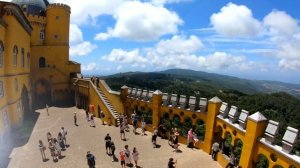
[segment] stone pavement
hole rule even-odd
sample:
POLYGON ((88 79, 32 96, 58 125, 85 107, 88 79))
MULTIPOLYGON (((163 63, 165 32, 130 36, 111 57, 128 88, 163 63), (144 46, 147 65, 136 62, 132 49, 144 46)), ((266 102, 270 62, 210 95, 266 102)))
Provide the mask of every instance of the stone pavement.
MULTIPOLYGON (((167 140, 161 140, 159 137, 157 143, 162 146, 159 148, 153 148, 151 142, 151 133, 147 132, 148 136, 135 135, 131 132, 126 132, 126 137, 127 141, 123 141, 120 139, 119 128, 113 126, 101 125, 101 121, 97 118, 95 120, 96 128, 90 127, 85 118, 85 112, 74 107, 72 108, 61 108, 53 107, 49 108, 50 116, 47 116, 45 108, 35 111, 40 114, 27 144, 18 148, 14 148, 10 156, 10 161, 8 167, 13 168, 46 168, 50 167, 69 168, 87 168, 86 152, 89 151, 96 156, 96 168, 120 168, 120 162, 112 162, 112 158, 105 154, 104 138, 107 133, 110 134, 116 146, 116 156, 119 157, 118 155, 119 151, 124 149, 124 145, 128 144, 131 151, 133 147, 136 147, 140 154, 140 160, 138 165, 143 168, 166 168, 169 157, 172 157, 178 160, 177 168, 220 168, 219 164, 211 159, 211 156, 200 150, 193 150, 181 144, 179 148, 183 153, 178 153, 172 152, 172 148, 168 144, 167 140), (62 125, 68 130, 67 142, 70 146, 61 154, 65 156, 57 162, 53 162, 51 157, 46 138, 46 133, 51 132, 52 136, 57 137, 57 135, 62 125), (38 146, 38 140, 41 139, 47 147, 46 156, 49 160, 43 163, 38 146), (73 124, 73 113, 77 111, 78 127, 73 124)), ((142 130, 138 129, 139 133, 142 130)))

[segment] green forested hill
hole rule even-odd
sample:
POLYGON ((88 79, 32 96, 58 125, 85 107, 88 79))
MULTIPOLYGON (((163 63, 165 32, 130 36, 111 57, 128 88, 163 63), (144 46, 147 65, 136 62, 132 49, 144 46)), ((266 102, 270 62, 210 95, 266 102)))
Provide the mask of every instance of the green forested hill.
MULTIPOLYGON (((120 90, 121 86, 125 85, 138 88, 150 90, 155 90, 159 89, 163 92, 187 95, 188 96, 194 95, 193 96, 210 98, 217 96, 222 100, 229 103, 229 105, 236 105, 240 110, 244 109, 250 112, 250 114, 260 111, 262 113, 268 118, 280 122, 280 135, 278 138, 278 144, 282 138, 286 127, 289 126, 300 129, 300 99, 285 92, 281 92, 269 91, 259 84, 267 82, 261 81, 253 81, 215 74, 211 78, 210 74, 203 72, 199 73, 195 71, 184 70, 183 72, 179 70, 169 70, 169 71, 149 73, 126 73, 103 77, 113 90, 120 90)), ((297 151, 300 151, 300 141, 298 141, 298 147, 297 151)), ((299 87, 297 85, 289 84, 295 87, 299 87)), ((266 81, 273 84, 274 82, 266 81)), ((278 85, 283 83, 277 82, 278 85)))

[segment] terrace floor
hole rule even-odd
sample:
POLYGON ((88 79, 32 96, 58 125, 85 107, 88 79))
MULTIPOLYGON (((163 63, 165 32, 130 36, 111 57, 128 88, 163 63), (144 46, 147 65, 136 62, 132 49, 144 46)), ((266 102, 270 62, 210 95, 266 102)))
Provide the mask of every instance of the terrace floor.
MULTIPOLYGON (((89 151, 96 157, 96 168, 113 168, 121 167, 119 162, 112 162, 112 158, 106 155, 104 144, 104 138, 107 133, 110 134, 116 146, 116 154, 118 154, 120 150, 124 150, 124 145, 129 145, 130 151, 134 147, 136 147, 140 154, 139 166, 145 168, 165 168, 170 157, 177 159, 178 163, 176 168, 216 168, 221 167, 218 163, 212 160, 211 156, 200 150, 192 150, 182 143, 179 148, 183 152, 179 153, 175 153, 165 140, 158 138, 157 143, 162 146, 159 148, 153 148, 151 142, 151 133, 147 132, 148 136, 135 135, 131 132, 126 132, 126 141, 120 140, 119 128, 113 126, 101 125, 101 121, 97 118, 95 119, 96 127, 90 127, 85 118, 85 112, 74 107, 72 108, 65 108, 49 107, 50 116, 47 116, 45 108, 36 111, 39 115, 27 143, 24 145, 13 149, 9 156, 10 160, 7 167, 14 168, 30 168, 34 167, 39 168, 41 167, 46 168, 51 167, 82 168, 87 167, 86 152, 89 151), (61 152, 64 157, 56 162, 53 162, 46 141, 46 133, 50 131, 55 138, 63 125, 68 130, 67 142, 70 146, 64 151, 61 152), (46 156, 49 160, 43 163, 38 146, 38 140, 42 140, 47 147, 46 156), (73 122, 73 113, 77 111, 78 123, 79 126, 75 126, 73 122)), ((138 129, 139 133, 142 130, 138 129)))

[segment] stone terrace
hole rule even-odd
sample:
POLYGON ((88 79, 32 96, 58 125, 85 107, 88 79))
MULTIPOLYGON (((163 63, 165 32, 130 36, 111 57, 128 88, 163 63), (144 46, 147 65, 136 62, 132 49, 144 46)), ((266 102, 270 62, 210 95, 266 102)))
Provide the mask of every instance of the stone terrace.
MULTIPOLYGON (((105 154, 104 143, 104 136, 109 132, 116 145, 116 154, 123 149, 125 144, 129 144, 130 150, 135 146, 138 150, 140 154, 140 158, 139 165, 144 168, 162 168, 167 167, 168 158, 172 157, 178 160, 177 168, 185 167, 186 168, 197 168, 201 167, 210 168, 217 168, 221 166, 210 158, 211 156, 200 150, 193 150, 187 147, 183 144, 179 147, 182 151, 182 153, 174 153, 166 140, 162 140, 158 137, 158 144, 162 146, 159 148, 153 148, 151 142, 151 133, 147 132, 148 136, 135 135, 131 132, 126 133, 127 141, 120 141, 119 128, 112 126, 101 126, 101 121, 97 118, 95 118, 96 128, 90 127, 85 118, 85 112, 74 107, 72 108, 60 108, 52 107, 49 108, 50 116, 46 116, 46 109, 37 110, 37 113, 40 113, 39 117, 33 129, 27 144, 18 148, 14 148, 10 156, 10 161, 8 167, 13 168, 30 168, 34 167, 38 168, 57 167, 77 168, 88 167, 87 165, 85 156, 87 151, 90 151, 96 156, 96 168, 113 168, 121 167, 119 162, 112 162, 112 158, 105 154), (41 139, 46 145, 46 134, 49 130, 55 138, 61 127, 64 126, 68 131, 67 142, 71 146, 61 153, 65 156, 57 162, 53 162, 48 147, 46 151, 46 155, 49 160, 45 162, 42 161, 38 146, 38 140, 41 139), (77 128, 73 123, 73 112, 77 112, 79 126, 77 128)), ((140 132, 140 128, 136 131, 140 132)))

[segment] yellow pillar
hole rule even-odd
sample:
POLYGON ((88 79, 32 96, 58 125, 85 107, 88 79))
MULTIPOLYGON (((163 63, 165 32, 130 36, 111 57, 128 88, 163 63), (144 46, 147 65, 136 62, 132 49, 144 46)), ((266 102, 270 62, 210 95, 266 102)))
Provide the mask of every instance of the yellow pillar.
POLYGON ((248 117, 247 122, 246 132, 245 135, 243 145, 241 156, 239 164, 242 167, 253 167, 252 162, 254 155, 254 151, 256 147, 258 137, 262 137, 266 128, 267 124, 267 119, 259 112, 257 112, 248 117))
POLYGON ((208 109, 206 123, 205 138, 203 148, 204 151, 210 154, 211 152, 211 147, 213 143, 215 125, 216 117, 219 113, 219 110, 221 106, 222 102, 218 97, 213 97, 215 98, 210 99, 208 103, 208 109))
POLYGON ((153 115, 152 119, 152 123, 153 127, 156 127, 157 129, 159 122, 159 115, 161 107, 162 101, 162 92, 158 90, 157 90, 153 93, 152 102, 152 113, 153 111, 152 117, 153 115))

